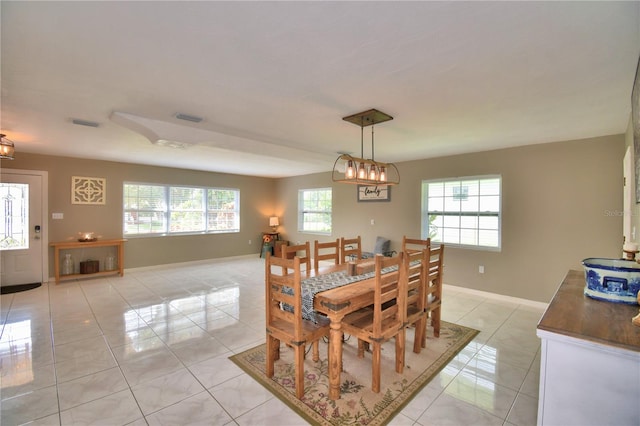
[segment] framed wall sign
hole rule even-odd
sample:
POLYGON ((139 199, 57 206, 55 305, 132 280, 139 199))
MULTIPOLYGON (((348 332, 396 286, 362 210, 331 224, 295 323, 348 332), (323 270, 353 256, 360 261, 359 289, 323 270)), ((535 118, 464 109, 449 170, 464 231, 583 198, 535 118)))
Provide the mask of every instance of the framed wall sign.
POLYGON ((375 185, 371 186, 365 185, 358 185, 358 193, 357 191, 358 202, 377 201, 390 201, 390 195, 391 187, 387 185, 375 185))

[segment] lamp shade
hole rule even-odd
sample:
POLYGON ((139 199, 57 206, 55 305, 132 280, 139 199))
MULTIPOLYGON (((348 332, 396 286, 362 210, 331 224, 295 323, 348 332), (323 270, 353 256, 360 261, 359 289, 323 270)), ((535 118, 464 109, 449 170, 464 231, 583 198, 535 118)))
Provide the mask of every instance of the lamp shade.
POLYGON ((9 159, 14 160, 14 150, 15 150, 13 142, 6 138, 6 134, 0 134, 0 158, 5 159, 9 159))
POLYGON ((269 218, 269 226, 274 227, 279 226, 279 218, 275 216, 269 218))

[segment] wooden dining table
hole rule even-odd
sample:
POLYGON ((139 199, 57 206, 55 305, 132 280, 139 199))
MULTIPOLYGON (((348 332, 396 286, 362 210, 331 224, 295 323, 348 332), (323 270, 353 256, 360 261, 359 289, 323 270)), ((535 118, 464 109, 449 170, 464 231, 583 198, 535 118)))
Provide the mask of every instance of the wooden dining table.
MULTIPOLYGON (((329 399, 334 400, 340 399, 340 379, 342 364, 342 345, 343 341, 342 320, 345 316, 357 310, 368 306, 374 303, 375 276, 370 277, 320 292, 314 295, 313 304, 315 310, 327 316, 330 321, 329 352, 329 399)), ((330 274, 348 268, 348 263, 328 268, 315 275, 330 274)))

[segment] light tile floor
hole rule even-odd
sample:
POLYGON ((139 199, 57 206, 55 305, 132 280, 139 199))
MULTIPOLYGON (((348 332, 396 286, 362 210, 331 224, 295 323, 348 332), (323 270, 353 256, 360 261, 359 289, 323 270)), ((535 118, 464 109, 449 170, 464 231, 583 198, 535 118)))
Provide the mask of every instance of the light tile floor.
MULTIPOLYGON (((136 425, 297 425, 307 423, 232 363, 227 357, 264 341, 264 305, 263 260, 253 256, 193 264, 131 270, 123 277, 110 277, 45 285, 34 290, 2 296, 0 300, 1 425, 66 425, 75 424, 136 425)), ((468 294, 448 286, 444 294, 443 319, 479 329, 481 333, 392 420, 391 425, 532 425, 536 424, 540 354, 540 343, 534 331, 543 309, 468 294)))

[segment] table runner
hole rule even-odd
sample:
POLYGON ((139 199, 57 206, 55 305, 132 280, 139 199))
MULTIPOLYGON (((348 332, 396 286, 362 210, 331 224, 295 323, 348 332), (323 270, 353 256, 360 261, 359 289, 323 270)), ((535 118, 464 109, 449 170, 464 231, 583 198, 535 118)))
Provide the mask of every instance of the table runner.
MULTIPOLYGON (((375 276, 375 271, 368 272, 363 274, 349 276, 347 271, 339 271, 307 278, 302 280, 301 284, 302 290, 302 318, 317 323, 316 312, 313 305, 315 294, 324 291, 371 278, 375 276)), ((397 269, 397 266, 392 266, 381 269, 382 274, 391 272, 397 269)), ((284 286, 283 291, 288 294, 293 295, 293 289, 284 286)), ((282 306, 285 310, 292 311, 292 307, 288 306, 282 306)))

